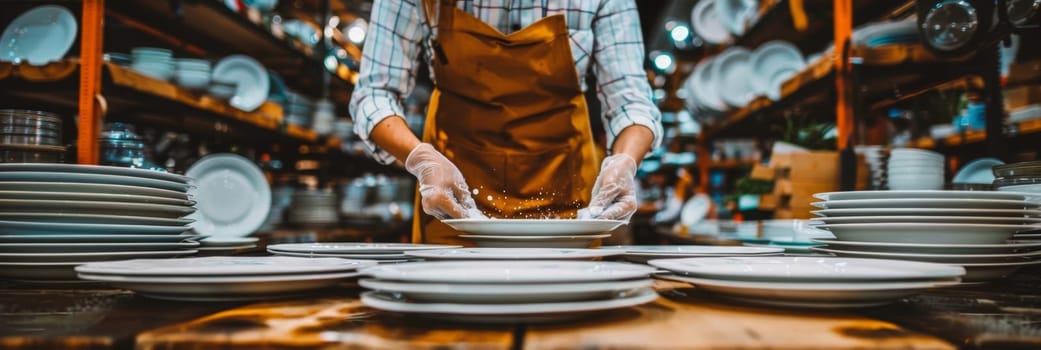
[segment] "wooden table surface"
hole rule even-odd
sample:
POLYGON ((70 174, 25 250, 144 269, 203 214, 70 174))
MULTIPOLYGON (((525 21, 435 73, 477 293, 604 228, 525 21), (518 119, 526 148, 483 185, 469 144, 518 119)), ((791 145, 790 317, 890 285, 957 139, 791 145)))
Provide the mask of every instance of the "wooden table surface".
POLYGON ((712 297, 684 284, 660 281, 656 287, 662 295, 657 301, 637 307, 592 315, 584 319, 554 324, 487 325, 455 323, 382 312, 362 306, 357 297, 361 290, 353 283, 295 299, 250 303, 193 303, 154 300, 97 285, 47 288, 0 283, 0 349, 207 349, 314 348, 333 349, 693 349, 953 349, 958 348, 1041 349, 1041 269, 1024 270, 1010 279, 986 285, 934 291, 882 307, 854 310, 809 311, 744 305, 712 297))

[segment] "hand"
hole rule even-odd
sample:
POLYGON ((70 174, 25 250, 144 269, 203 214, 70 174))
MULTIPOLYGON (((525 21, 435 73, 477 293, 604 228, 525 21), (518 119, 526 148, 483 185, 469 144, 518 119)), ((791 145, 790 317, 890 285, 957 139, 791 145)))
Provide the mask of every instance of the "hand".
POLYGON ((628 221, 636 211, 637 207, 635 178, 637 167, 635 160, 629 155, 623 153, 613 155, 603 160, 601 169, 594 186, 589 207, 579 211, 579 218, 584 218, 628 221))
POLYGON ((456 166, 428 143, 420 143, 410 152, 405 162, 405 169, 417 178, 419 185, 419 191, 422 198, 421 204, 425 213, 440 219, 465 218, 484 218, 485 216, 478 210, 463 176, 456 166))

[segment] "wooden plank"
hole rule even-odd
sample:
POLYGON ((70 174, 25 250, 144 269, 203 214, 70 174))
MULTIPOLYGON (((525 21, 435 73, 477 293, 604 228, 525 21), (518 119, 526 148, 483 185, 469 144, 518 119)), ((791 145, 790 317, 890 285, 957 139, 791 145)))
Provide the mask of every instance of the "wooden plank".
POLYGON ((369 348, 374 349, 512 349, 514 334, 514 327, 462 326, 429 321, 375 311, 363 306, 356 297, 326 297, 317 299, 307 298, 298 300, 253 304, 203 317, 187 322, 157 329, 140 334, 136 340, 136 347, 141 350, 156 349, 304 348, 343 349, 369 348))
POLYGON ((907 330, 894 324, 843 312, 774 309, 745 306, 708 297, 691 289, 675 289, 653 303, 596 317, 585 322, 529 327, 524 338, 524 349, 533 350, 568 349, 828 349, 955 349, 952 345, 936 338, 907 330))

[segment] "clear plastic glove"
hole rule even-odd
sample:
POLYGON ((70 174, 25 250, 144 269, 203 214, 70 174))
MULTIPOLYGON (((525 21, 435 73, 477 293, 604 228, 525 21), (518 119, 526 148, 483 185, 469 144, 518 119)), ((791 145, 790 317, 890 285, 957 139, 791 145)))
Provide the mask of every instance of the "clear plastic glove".
POLYGON ((589 207, 579 211, 578 215, 579 219, 599 219, 628 221, 636 211, 637 207, 635 177, 637 169, 637 164, 633 158, 626 154, 617 154, 608 157, 602 162, 602 166, 592 192, 592 196, 589 207))
POLYGON ((422 208, 426 213, 439 219, 486 218, 477 208, 462 174, 454 164, 431 145, 426 143, 421 143, 410 152, 405 162, 405 169, 415 176, 418 181, 422 208))

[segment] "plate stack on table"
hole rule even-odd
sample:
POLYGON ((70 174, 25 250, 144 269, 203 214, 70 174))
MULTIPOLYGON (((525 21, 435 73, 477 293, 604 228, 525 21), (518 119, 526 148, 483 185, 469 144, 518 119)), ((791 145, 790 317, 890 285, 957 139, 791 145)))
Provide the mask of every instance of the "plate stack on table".
POLYGON ((428 261, 447 260, 596 260, 624 254, 623 250, 593 249, 532 248, 457 248, 455 249, 443 249, 412 251, 406 252, 409 257, 421 259, 428 261))
POLYGON ((688 258, 697 257, 724 257, 747 256, 774 256, 784 254, 784 248, 768 247, 719 246, 693 245, 631 245, 629 246, 616 246, 600 247, 604 250, 616 250, 624 253, 624 258, 629 261, 644 263, 650 260, 659 259, 688 258))
POLYGON ((296 295, 314 290, 330 287, 359 275, 358 270, 376 264, 372 262, 337 259, 309 259, 289 257, 204 257, 200 258, 145 260, 132 260, 92 263, 76 267, 79 278, 90 281, 103 282, 118 288, 128 289, 151 298, 186 301, 244 301, 270 299, 296 295))
POLYGON ((394 263, 407 262, 413 259, 405 253, 413 251, 458 248, 461 246, 430 244, 388 243, 353 243, 349 242, 339 243, 331 242, 327 243, 274 244, 267 247, 268 252, 276 255, 313 258, 318 257, 331 257, 361 260, 371 260, 383 263, 394 263))
POLYGON ((727 298, 761 305, 804 308, 849 308, 879 306, 934 288, 956 285, 965 273, 964 268, 941 264, 892 260, 844 258, 828 257, 727 257, 723 258, 701 258, 650 260, 650 265, 670 271, 672 275, 656 275, 660 278, 693 284, 701 290, 727 298))
POLYGON ((577 219, 452 219, 441 221, 456 230, 466 232, 458 237, 473 241, 481 247, 520 248, 524 247, 533 248, 587 248, 594 244, 597 240, 610 237, 609 231, 616 229, 626 222, 613 220, 577 219))
POLYGON ((193 231, 208 237, 202 241, 204 250, 209 252, 220 251, 228 252, 256 247, 257 237, 247 237, 265 224, 271 205, 271 192, 265 176, 259 167, 247 158, 235 154, 223 153, 209 155, 194 163, 187 171, 187 175, 193 179, 198 187, 198 211, 190 217, 196 220, 192 226, 193 231))
POLYGON ((188 192, 191 187, 188 177, 155 171, 119 167, 61 164, 0 163, 0 263, 0 278, 59 281, 75 280, 74 266, 89 262, 138 258, 164 258, 195 254, 197 243, 185 241, 198 236, 185 235, 192 220, 184 218, 196 210, 188 192))
POLYGON ((40 111, 0 109, 0 163, 63 163, 66 149, 62 143, 62 119, 54 114, 40 111))
POLYGON ((648 266, 610 262, 570 261, 458 261, 424 262, 384 265, 366 269, 362 272, 374 278, 358 281, 361 286, 374 290, 362 294, 362 301, 366 306, 387 311, 466 322, 514 323, 521 322, 550 322, 575 319, 599 311, 629 307, 651 302, 658 297, 651 287, 654 281, 648 277, 655 270, 648 266))
POLYGON ((1037 194, 988 191, 857 191, 824 193, 814 195, 826 201, 814 204, 827 209, 815 211, 817 227, 831 231, 835 236, 835 240, 817 240, 828 245, 814 250, 841 256, 937 262, 965 267, 969 273, 962 279, 967 282, 987 281, 1004 277, 1024 266, 1041 263, 1041 249, 1012 241, 1017 233, 1037 229, 1041 223, 1041 212, 1037 194))
POLYGON ((339 220, 336 194, 332 191, 314 190, 296 190, 292 196, 292 205, 289 209, 288 221, 293 224, 303 226, 329 226, 337 224, 339 220))

